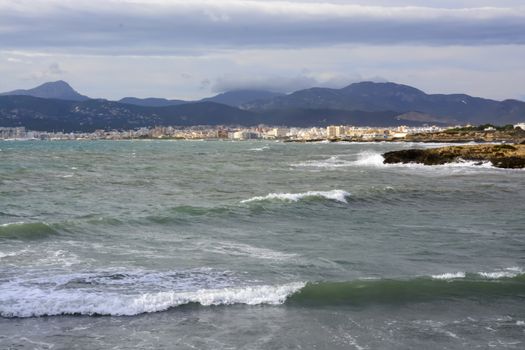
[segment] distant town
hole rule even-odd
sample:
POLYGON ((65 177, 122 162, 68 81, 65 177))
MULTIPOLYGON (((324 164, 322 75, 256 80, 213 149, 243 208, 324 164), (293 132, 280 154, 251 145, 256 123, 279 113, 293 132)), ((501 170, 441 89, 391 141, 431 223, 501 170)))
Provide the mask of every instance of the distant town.
POLYGON ((332 139, 345 139, 359 141, 404 139, 409 134, 438 132, 447 129, 435 126, 423 127, 408 127, 404 126, 387 128, 369 127, 337 126, 302 128, 294 128, 261 126, 250 128, 197 126, 191 127, 164 127, 140 128, 136 130, 116 131, 97 130, 91 133, 72 133, 35 131, 27 130, 23 127, 9 128, 0 128, 0 139, 5 140, 119 140, 142 139, 168 139, 191 140, 257 140, 261 139, 274 140, 302 140, 306 141, 332 139))
MULTIPOLYGON (((166 126, 123 131, 115 130, 110 131, 102 130, 97 130, 91 133, 69 133, 26 130, 26 127, 0 127, 0 140, 132 140, 149 139, 168 140, 275 140, 303 142, 308 142, 328 140, 335 141, 402 141, 414 135, 436 134, 445 132, 449 130, 462 130, 466 128, 476 128, 469 125, 444 127, 433 126, 417 127, 400 126, 394 127, 362 127, 333 125, 326 127, 298 128, 260 126, 249 128, 218 126, 220 127, 203 126, 183 127, 166 126)), ((479 130, 487 133, 497 130, 491 126, 487 126, 479 130)), ((520 123, 510 127, 525 129, 525 123, 520 123)))

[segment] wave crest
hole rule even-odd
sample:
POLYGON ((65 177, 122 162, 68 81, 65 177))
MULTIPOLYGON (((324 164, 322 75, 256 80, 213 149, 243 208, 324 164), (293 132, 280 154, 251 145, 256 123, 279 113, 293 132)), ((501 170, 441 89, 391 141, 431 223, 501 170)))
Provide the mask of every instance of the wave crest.
POLYGON ((291 202, 297 202, 304 199, 313 198, 319 198, 343 203, 347 203, 347 198, 352 195, 346 191, 340 190, 332 190, 330 191, 311 191, 300 193, 271 193, 265 196, 256 196, 246 200, 241 201, 241 203, 247 203, 263 201, 277 200, 291 202))
POLYGON ((23 239, 36 239, 41 238, 58 233, 52 226, 44 222, 24 223, 26 222, 17 222, 13 223, 9 223, 0 225, 0 238, 23 239))
POLYGON ((345 305, 394 304, 432 301, 446 299, 494 300, 500 298, 521 298, 525 292, 525 276, 520 268, 509 268, 506 275, 491 275, 489 279, 481 273, 456 273, 406 279, 365 279, 346 282, 292 283, 272 285, 239 280, 232 272, 221 272, 208 269, 163 272, 116 270, 43 276, 37 271, 13 274, 0 283, 0 317, 27 317, 65 315, 99 315, 128 316, 162 311, 188 304, 207 306, 242 304, 247 305, 299 305, 307 307, 311 305, 345 305))
POLYGON ((348 282, 336 282, 310 283, 287 299, 287 303, 306 305, 363 305, 383 303, 390 304, 395 304, 432 301, 444 299, 483 299, 488 300, 513 297, 521 298, 525 292, 525 276, 521 274, 510 277, 502 277, 495 279, 487 279, 478 274, 466 274, 466 278, 433 278, 423 277, 406 280, 381 279, 377 280, 360 280, 348 282))
POLYGON ((164 311, 179 306, 195 303, 205 306, 211 306, 241 304, 250 305, 276 305, 283 304, 289 296, 304 287, 304 283, 300 282, 277 286, 265 285, 213 289, 204 289, 186 292, 174 291, 149 292, 136 295, 128 295, 120 293, 113 293, 89 292, 77 289, 67 289, 50 291, 41 289, 22 289, 6 291, 0 298, 0 317, 28 317, 66 315, 98 315, 127 316, 164 311))

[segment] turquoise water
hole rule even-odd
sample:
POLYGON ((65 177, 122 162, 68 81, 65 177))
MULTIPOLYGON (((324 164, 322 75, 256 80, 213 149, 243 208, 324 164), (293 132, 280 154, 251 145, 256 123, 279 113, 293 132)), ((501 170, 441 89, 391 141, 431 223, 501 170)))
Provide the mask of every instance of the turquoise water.
POLYGON ((433 167, 414 165, 383 165, 381 153, 396 149, 433 146, 412 144, 292 144, 269 142, 192 142, 188 141, 0 142, 0 348, 33 349, 195 349, 398 349, 523 348, 525 336, 525 173, 521 170, 505 170, 463 163, 433 167))

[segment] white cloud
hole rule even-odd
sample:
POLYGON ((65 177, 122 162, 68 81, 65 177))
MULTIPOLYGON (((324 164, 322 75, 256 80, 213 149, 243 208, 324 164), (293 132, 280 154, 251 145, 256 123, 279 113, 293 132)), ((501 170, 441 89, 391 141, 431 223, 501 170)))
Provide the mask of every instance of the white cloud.
POLYGON ((221 92, 244 89, 256 89, 287 93, 302 89, 316 87, 341 88, 355 82, 366 80, 379 80, 379 78, 364 78, 357 74, 338 73, 325 71, 313 72, 305 69, 296 75, 263 75, 251 74, 245 75, 235 74, 231 74, 218 77, 214 82, 212 86, 212 91, 217 92, 221 92))
POLYGON ((237 0, 148 0, 50 0, 46 1, 24 0, 12 1, 0 0, 0 32, 10 32, 0 38, 0 45, 7 49, 41 49, 100 54, 115 54, 154 55, 171 54, 194 48, 279 47, 297 47, 342 44, 346 43, 375 44, 411 43, 439 45, 458 44, 470 45, 519 43, 525 45, 525 6, 519 6, 507 1, 502 2, 508 6, 499 6, 496 1, 490 6, 439 7, 433 6, 414 6, 414 2, 399 3, 394 6, 353 4, 337 2, 237 0))
POLYGON ((332 0, 327 1, 311 0, 266 1, 260 0, 88 0, 0 0, 0 91, 11 90, 39 82, 61 77, 88 96, 118 98, 128 95, 191 99, 207 96, 213 92, 239 88, 261 88, 285 92, 313 86, 341 87, 358 80, 378 77, 415 86, 430 92, 461 92, 493 98, 520 97, 523 93, 525 45, 525 3, 521 0, 332 0))

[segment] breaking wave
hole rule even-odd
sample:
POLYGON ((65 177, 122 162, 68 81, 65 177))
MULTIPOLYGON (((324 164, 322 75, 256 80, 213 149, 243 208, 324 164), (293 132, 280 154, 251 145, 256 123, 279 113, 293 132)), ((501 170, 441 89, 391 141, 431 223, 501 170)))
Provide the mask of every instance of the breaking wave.
POLYGON ((457 272, 453 273, 447 273, 436 275, 432 275, 432 278, 438 280, 444 280, 459 279, 467 277, 465 276, 467 275, 463 272, 457 272))
POLYGON ((383 163, 384 159, 381 154, 369 151, 365 151, 357 154, 357 160, 348 160, 342 159, 340 155, 336 155, 324 160, 318 160, 308 161, 292 164, 290 166, 297 167, 324 168, 331 169, 347 167, 364 166, 372 166, 374 167, 385 166, 383 163))
POLYGON ((516 269, 514 275, 486 278, 482 273, 441 275, 408 279, 365 279, 346 282, 323 282, 315 283, 295 282, 274 285, 262 284, 245 284, 229 272, 218 272, 208 269, 173 272, 115 271, 69 274, 44 277, 36 275, 32 277, 18 276, 0 282, 0 317, 27 317, 65 315, 100 315, 127 316, 164 311, 188 304, 198 304, 202 306, 223 306, 236 304, 253 305, 299 305, 303 307, 325 305, 365 306, 371 304, 392 304, 420 302, 431 302, 437 300, 494 300, 500 298, 522 298, 525 294, 525 276, 516 269))
POLYGON ((0 284, 0 317, 25 317, 67 315, 102 315, 127 316, 164 311, 175 307, 193 303, 208 306, 240 304, 251 305, 274 305, 283 304, 288 296, 304 287, 305 283, 300 282, 278 285, 245 285, 229 272, 217 272, 207 269, 198 270, 167 272, 119 271, 67 274, 43 277, 37 275, 16 277, 0 284))
POLYGON ((314 160, 291 164, 291 166, 296 167, 303 167, 324 168, 336 168, 352 166, 353 162, 341 159, 337 156, 333 156, 328 159, 324 160, 314 160))
POLYGON ((378 153, 367 151, 365 151, 358 154, 358 158, 356 161, 352 162, 352 165, 359 166, 366 166, 379 167, 384 166, 384 159, 382 155, 378 153))
POLYGON ((268 146, 264 146, 262 147, 255 148, 251 148, 248 150, 253 151, 262 151, 270 149, 270 147, 268 146))
POLYGON ((508 268, 490 272, 484 272, 470 273, 462 272, 446 273, 432 276, 433 279, 444 280, 463 279, 467 278, 474 279, 483 279, 494 280, 508 278, 514 278, 524 274, 525 271, 519 267, 510 267, 508 268))
POLYGON ((431 169, 456 169, 481 169, 504 170, 509 170, 507 169, 500 169, 493 166, 489 161, 483 162, 475 161, 459 160, 455 162, 439 165, 434 165, 430 166, 416 163, 396 164, 384 164, 384 158, 381 153, 370 151, 364 151, 357 154, 357 159, 353 161, 342 159, 340 155, 333 156, 324 160, 319 160, 307 161, 290 165, 294 167, 301 167, 320 168, 333 169, 347 167, 361 167, 402 168, 431 169))
POLYGON ((241 203, 245 203, 276 200, 291 202, 297 202, 304 199, 316 199, 314 198, 336 201, 336 202, 347 203, 347 198, 352 195, 346 191, 340 190, 333 190, 329 191, 310 191, 302 193, 271 193, 265 196, 259 196, 253 197, 249 199, 241 201, 241 203))

